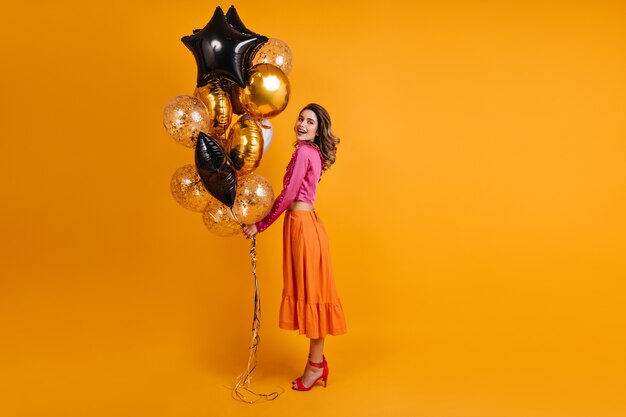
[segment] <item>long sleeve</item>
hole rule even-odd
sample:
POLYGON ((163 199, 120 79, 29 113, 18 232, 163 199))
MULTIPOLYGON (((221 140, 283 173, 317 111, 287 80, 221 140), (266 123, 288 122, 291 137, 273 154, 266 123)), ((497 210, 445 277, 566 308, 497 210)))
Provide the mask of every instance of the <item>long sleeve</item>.
POLYGON ((259 233, 266 229, 286 210, 295 199, 302 184, 310 163, 309 159, 303 148, 298 147, 293 154, 285 175, 283 181, 283 189, 280 195, 276 198, 270 211, 263 219, 256 223, 257 229, 259 233))

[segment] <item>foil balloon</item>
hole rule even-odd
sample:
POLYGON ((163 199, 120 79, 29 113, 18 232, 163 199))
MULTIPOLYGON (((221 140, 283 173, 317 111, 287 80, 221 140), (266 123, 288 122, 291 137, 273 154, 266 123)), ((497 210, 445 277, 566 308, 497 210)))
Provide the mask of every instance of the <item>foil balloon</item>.
POLYGON ((225 16, 226 20, 233 28, 239 32, 250 35, 255 36, 262 40, 258 43, 262 43, 268 40, 267 37, 254 32, 249 29, 244 25, 239 16, 235 7, 234 6, 230 6, 225 16))
POLYGON ((259 64, 250 69, 246 87, 239 90, 239 99, 247 113, 257 119, 268 118, 276 116, 284 110, 288 104, 290 92, 290 86, 289 81, 285 74, 277 67, 269 64, 259 64))
POLYGON ((292 57, 291 50, 285 42, 279 39, 271 38, 262 45, 254 55, 251 61, 251 65, 264 64, 271 64, 281 69, 286 74, 290 73, 292 66, 292 57))
MULTIPOLYGON (((257 121, 257 123, 261 128, 263 139, 263 154, 265 154, 269 148, 273 138, 273 127, 269 119, 262 119, 257 121)), ((254 120, 252 117, 247 114, 243 116, 244 118, 254 120)))
POLYGON ((181 40, 193 54, 197 65, 197 87, 205 85, 215 76, 223 77, 243 87, 245 87, 246 73, 249 63, 249 55, 255 50, 257 46, 266 41, 267 37, 260 35, 238 31, 228 22, 221 7, 217 7, 212 17, 205 27, 197 31, 194 30, 192 35, 184 36, 181 40))
POLYGON ((241 88, 234 84, 230 84, 228 88, 231 104, 233 114, 241 115, 247 113, 240 99, 241 92, 241 88))
POLYGON ((243 232, 242 231, 241 227, 234 217, 232 211, 218 200, 211 198, 203 214, 203 222, 209 231, 219 236, 224 237, 233 236, 243 232))
POLYGON ((208 114, 205 106, 198 98, 188 95, 181 95, 173 98, 165 107, 163 115, 163 123, 165 128, 168 133, 175 141, 184 146, 191 148, 195 146, 200 131, 206 130, 209 124, 208 119, 208 114))
POLYGON ((203 184, 201 179, 193 165, 188 164, 183 166, 176 170, 171 179, 170 184, 171 193, 175 200, 183 207, 189 210, 199 212, 203 212, 208 204, 209 200, 212 198, 203 184))
POLYGON ((237 194, 233 208, 233 213, 238 221, 243 224, 252 224, 264 218, 271 208, 274 200, 274 194, 270 183, 263 177, 257 174, 253 173, 238 179, 237 188, 237 194))
POLYGON ((257 122, 246 114, 237 120, 231 127, 226 144, 227 153, 239 177, 250 173, 256 169, 260 163, 263 153, 264 142, 261 128, 257 122))
POLYGON ((207 109, 208 117, 208 122, 207 133, 218 137, 223 136, 227 128, 231 124, 232 110, 229 96, 227 94, 217 81, 211 81, 204 86, 196 88, 194 95, 201 100, 207 109))
POLYGON ((226 155, 218 140, 201 131, 196 146, 195 159, 196 169, 204 185, 211 195, 227 206, 232 208, 236 195, 236 173, 229 165, 226 155))
POLYGON ((231 5, 228 10, 225 16, 228 23, 237 31, 258 38, 258 40, 253 47, 249 48, 246 52, 244 58, 244 67, 247 69, 252 66, 251 62, 253 57, 262 45, 264 45, 268 40, 268 38, 249 29, 245 26, 239 16, 235 7, 231 5))

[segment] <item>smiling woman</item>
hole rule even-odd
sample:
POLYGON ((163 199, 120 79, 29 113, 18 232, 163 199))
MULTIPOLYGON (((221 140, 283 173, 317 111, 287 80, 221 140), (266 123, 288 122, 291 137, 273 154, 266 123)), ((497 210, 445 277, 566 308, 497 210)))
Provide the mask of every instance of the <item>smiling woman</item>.
POLYGON ((283 190, 266 217, 253 225, 245 226, 244 231, 249 238, 266 229, 289 207, 284 219, 283 242, 284 287, 280 310, 279 327, 288 330, 296 330, 310 339, 309 359, 304 374, 292 382, 292 388, 301 391, 309 391, 320 378, 327 385, 329 368, 323 353, 325 335, 343 335, 346 331, 345 318, 341 302, 336 291, 331 263, 328 239, 324 225, 314 210, 315 195, 322 173, 334 163, 336 150, 339 139, 331 133, 331 123, 329 113, 320 105, 312 103, 303 108, 294 127, 296 138, 296 147, 284 178, 283 190))

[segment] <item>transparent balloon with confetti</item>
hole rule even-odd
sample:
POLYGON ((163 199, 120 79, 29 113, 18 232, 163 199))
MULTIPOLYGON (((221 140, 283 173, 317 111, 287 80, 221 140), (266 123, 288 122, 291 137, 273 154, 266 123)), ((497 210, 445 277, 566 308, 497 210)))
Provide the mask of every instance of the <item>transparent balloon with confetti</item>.
POLYGON ((179 95, 170 100, 164 108, 163 117, 163 124, 168 134, 178 143, 186 147, 191 148, 195 146, 198 136, 201 131, 207 131, 209 126, 208 112, 204 104, 196 97, 188 95, 179 95))

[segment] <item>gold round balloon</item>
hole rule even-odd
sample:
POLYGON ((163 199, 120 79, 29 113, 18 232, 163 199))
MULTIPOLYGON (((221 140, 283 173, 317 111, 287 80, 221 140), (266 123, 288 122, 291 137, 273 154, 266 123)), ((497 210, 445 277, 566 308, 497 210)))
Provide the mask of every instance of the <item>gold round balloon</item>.
POLYGON ((217 82, 213 81, 195 90, 194 95, 201 100, 207 109, 208 115, 208 133, 218 137, 222 136, 231 122, 232 111, 231 102, 229 96, 217 82))
POLYGON ((230 100, 232 109, 232 113, 240 115, 245 113, 245 109, 242 104, 239 97, 241 93, 241 88, 234 84, 231 85, 229 91, 230 100))
POLYGON ((243 233, 240 224, 235 219, 230 209, 218 200, 212 197, 209 202, 203 214, 203 222, 208 229, 208 230, 217 235, 224 237, 233 236, 239 233, 243 233))
POLYGON ((251 65, 263 64, 271 64, 281 69, 286 74, 290 73, 292 66, 292 57, 291 50, 285 42, 276 38, 270 38, 267 42, 262 45, 252 58, 251 65))
POLYGON ((263 134, 261 128, 256 121, 246 114, 237 120, 231 127, 226 144, 226 150, 239 177, 250 173, 257 168, 262 158, 264 143, 263 134))
POLYGON ((274 194, 270 183, 263 177, 257 174, 252 173, 238 179, 237 186, 237 194, 233 208, 233 212, 236 218, 243 224, 253 224, 265 217, 271 208, 274 200, 274 194))
POLYGON ((180 95, 173 98, 165 107, 163 117, 163 122, 166 130, 173 139, 184 146, 194 148, 200 131, 206 131, 208 127, 208 115, 207 110, 203 103, 196 97, 188 95, 180 95))
POLYGON ((207 206, 212 197, 206 189, 201 180, 194 165, 184 165, 176 170, 171 179, 170 186, 172 195, 177 202, 182 206, 187 209, 198 212, 203 212, 207 206))
POLYGON ((246 87, 239 90, 239 99, 247 113, 256 119, 268 118, 276 116, 284 110, 288 104, 290 92, 290 86, 288 78, 278 67, 268 64, 259 64, 250 68, 246 87))

